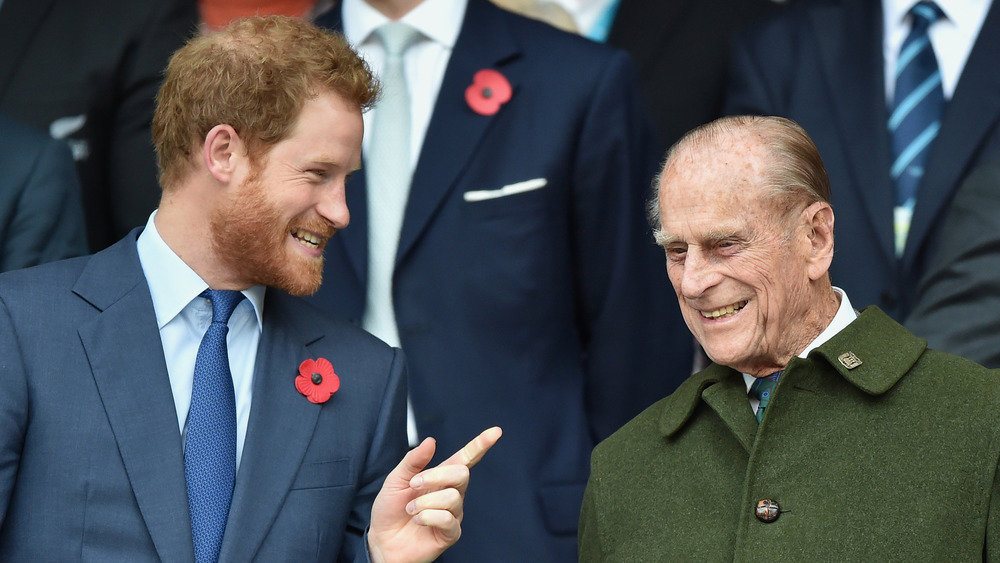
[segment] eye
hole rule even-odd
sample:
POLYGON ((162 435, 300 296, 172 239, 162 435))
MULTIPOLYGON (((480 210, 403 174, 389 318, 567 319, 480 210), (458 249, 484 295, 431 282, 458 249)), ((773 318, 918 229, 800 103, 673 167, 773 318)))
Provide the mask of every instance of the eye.
POLYGON ((306 171, 307 173, 318 179, 325 179, 328 175, 327 171, 322 169, 311 169, 306 171))
POLYGON ((687 250, 687 246, 672 245, 665 247, 665 251, 667 259, 674 262, 678 262, 683 261, 686 255, 687 250))
POLYGON ((718 254, 725 255, 731 255, 737 253, 742 247, 741 242, 733 239, 722 239, 715 245, 715 249, 718 254))

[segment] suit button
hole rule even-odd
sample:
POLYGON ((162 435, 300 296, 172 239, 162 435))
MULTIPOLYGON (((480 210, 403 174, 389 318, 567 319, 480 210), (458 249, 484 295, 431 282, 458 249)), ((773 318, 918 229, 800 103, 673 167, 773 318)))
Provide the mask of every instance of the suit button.
POLYGON ((763 499, 758 501, 755 508, 755 515, 762 523, 771 523, 777 520, 780 514, 780 506, 774 501, 770 499, 763 499))

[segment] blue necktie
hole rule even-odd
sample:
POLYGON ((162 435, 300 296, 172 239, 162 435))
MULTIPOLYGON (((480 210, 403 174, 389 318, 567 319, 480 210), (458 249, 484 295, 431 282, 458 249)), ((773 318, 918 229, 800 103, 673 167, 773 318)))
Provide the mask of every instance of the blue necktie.
POLYGON ((210 300, 213 308, 213 319, 199 347, 195 365, 191 404, 188 416, 184 463, 196 563, 214 562, 218 560, 233 493, 236 469, 236 416, 234 390, 230 368, 226 341, 229 319, 235 308, 244 297, 241 292, 209 289, 200 295, 210 300))
POLYGON ((915 5, 910 11, 912 19, 912 29, 902 45, 897 64, 894 97, 888 126, 891 135, 894 161, 891 170, 891 176, 896 185, 895 214, 896 255, 902 255, 917 195, 917 188, 924 171, 924 164, 930 146, 938 133, 945 102, 941 82, 941 75, 933 49, 928 36, 928 28, 944 14, 934 2, 924 1, 915 5))
POLYGON ((774 388, 782 372, 780 371, 765 377, 756 378, 749 391, 749 396, 757 399, 759 403, 756 415, 758 422, 762 421, 763 414, 765 409, 769 403, 774 388))

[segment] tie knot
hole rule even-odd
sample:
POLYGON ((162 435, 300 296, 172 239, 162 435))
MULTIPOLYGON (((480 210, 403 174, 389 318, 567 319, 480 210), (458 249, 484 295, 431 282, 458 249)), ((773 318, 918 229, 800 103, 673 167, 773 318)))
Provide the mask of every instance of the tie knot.
POLYGON ((780 371, 764 377, 756 378, 749 391, 750 396, 760 401, 761 405, 765 406, 769 400, 771 392, 780 377, 781 373, 780 371))
POLYGON ((913 18, 913 23, 912 28, 917 29, 925 30, 932 24, 944 16, 943 12, 939 6, 933 1, 921 1, 914 5, 909 12, 913 18))
POLYGON ((394 21, 382 25, 375 30, 375 33, 378 37, 386 50, 387 56, 391 58, 400 57, 411 46, 416 42, 420 35, 419 31, 407 24, 398 21, 394 21))
POLYGON ((230 318, 237 305, 241 302, 244 296, 241 292, 230 290, 217 290, 207 289, 200 295, 210 300, 213 311, 213 323, 218 322, 224 324, 228 324, 230 318))

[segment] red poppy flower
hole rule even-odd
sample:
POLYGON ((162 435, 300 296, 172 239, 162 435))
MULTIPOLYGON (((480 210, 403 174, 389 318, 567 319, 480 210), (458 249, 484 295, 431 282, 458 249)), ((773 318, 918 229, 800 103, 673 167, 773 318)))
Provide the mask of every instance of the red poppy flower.
POLYGON ((505 76, 498 71, 491 69, 481 69, 473 77, 473 83, 465 90, 465 98, 470 108, 478 114, 487 116, 496 114, 502 105, 510 100, 512 96, 512 88, 505 76))
POLYGON ((310 402, 318 404, 326 402, 340 387, 340 380, 330 362, 323 357, 316 360, 308 359, 302 362, 299 367, 299 374, 296 378, 295 383, 296 389, 307 398, 310 402))

